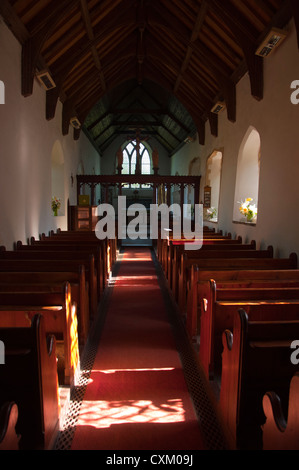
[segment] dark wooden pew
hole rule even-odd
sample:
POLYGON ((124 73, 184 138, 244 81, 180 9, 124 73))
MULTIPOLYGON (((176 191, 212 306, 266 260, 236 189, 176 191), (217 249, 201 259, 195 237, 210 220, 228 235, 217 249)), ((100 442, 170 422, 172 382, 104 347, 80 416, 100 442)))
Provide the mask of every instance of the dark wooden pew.
POLYGON ((19 450, 19 437, 16 432, 16 425, 18 418, 18 408, 15 402, 5 402, 0 408, 0 450, 19 450))
POLYGON ((55 336, 46 336, 44 324, 44 318, 40 315, 34 315, 31 326, 23 328, 0 328, 0 339, 5 345, 5 364, 1 366, 0 383, 0 402, 14 401, 18 408, 18 420, 16 424, 16 433, 21 436, 19 446, 21 450, 43 450, 50 449, 53 444, 58 432, 59 414, 57 370, 55 348, 55 336))
POLYGON ((242 244, 242 238, 232 239, 230 235, 223 237, 224 236, 207 237, 203 236, 202 240, 198 240, 199 245, 195 245, 192 241, 181 239, 169 240, 167 251, 167 264, 168 264, 166 272, 167 278, 171 279, 173 270, 173 263, 176 263, 176 269, 178 269, 180 264, 181 259, 181 255, 186 252, 189 256, 196 255, 200 250, 205 249, 217 250, 222 249, 256 249, 256 244, 254 240, 249 244, 242 244), (190 248, 186 251, 186 245, 190 248))
POLYGON ((51 259, 50 255, 48 259, 4 259, 0 257, 0 272, 72 272, 77 273, 81 270, 81 266, 84 266, 85 274, 89 288, 90 315, 92 319, 97 313, 97 298, 96 279, 94 265, 94 258, 91 254, 89 258, 71 259, 51 259))
POLYGON ((250 320, 258 320, 270 318, 275 318, 281 320, 281 316, 286 312, 294 318, 299 317, 299 291, 297 287, 295 290, 281 292, 281 289, 275 289, 271 290, 271 295, 267 290, 260 289, 254 296, 254 292, 244 289, 237 298, 237 292, 232 300, 215 300, 208 306, 202 309, 201 318, 200 334, 199 359, 208 378, 213 379, 221 374, 221 361, 222 343, 221 339, 222 333, 225 329, 231 329, 233 325, 234 315, 237 309, 242 307, 247 314, 250 320))
POLYGON ((15 291, 20 290, 40 291, 46 287, 48 289, 52 287, 54 289, 61 288, 67 282, 69 282, 71 287, 72 300, 76 303, 77 307, 78 327, 79 342, 82 349, 86 343, 90 327, 90 321, 89 290, 88 283, 85 278, 85 269, 83 265, 79 265, 78 272, 32 272, 0 272, 0 290, 8 290, 15 291))
MULTIPOLYGON (((287 271, 283 270, 271 271, 264 270, 254 271, 248 271, 246 270, 237 272, 240 279, 234 279, 236 272, 232 271, 207 272, 205 276, 214 276, 217 280, 213 279, 205 280, 204 277, 205 272, 200 272, 201 275, 193 291, 188 291, 186 322, 186 329, 191 340, 199 335, 200 331, 200 324, 201 312, 209 310, 211 304, 217 300, 221 300, 237 298, 242 294, 242 289, 248 290, 247 298, 249 298, 250 293, 254 288, 254 297, 260 288, 264 288, 276 289, 283 288, 299 288, 299 270, 291 270, 287 271), (237 288, 238 292, 236 298, 233 294, 237 288), (217 293, 221 292, 221 296, 217 297, 217 293), (228 279, 229 273, 233 279, 228 279)), ((274 296, 278 296, 276 290, 274 296)))
POLYGON ((32 319, 37 312, 44 317, 44 321, 46 333, 55 335, 56 340, 57 364, 58 375, 60 384, 72 386, 75 382, 80 363, 77 326, 77 313, 76 304, 72 301, 70 284, 66 282, 62 291, 60 288, 55 290, 51 288, 44 288, 42 292, 30 292, 30 286, 28 291, 22 292, 0 292, 0 327, 29 327, 32 319))
POLYGON ((83 245, 87 247, 100 249, 101 264, 104 270, 104 281, 106 282, 112 268, 116 260, 117 252, 117 238, 113 239, 109 239, 99 240, 96 236, 94 232, 66 231, 61 231, 61 230, 56 233, 51 233, 48 237, 44 234, 41 235, 41 240, 39 241, 32 237, 30 244, 33 245, 46 241, 46 242, 67 243, 78 246, 83 245))
MULTIPOLYGON (((164 271, 167 278, 168 276, 168 271, 171 261, 170 261, 173 257, 173 251, 175 247, 183 246, 184 248, 187 243, 190 246, 194 245, 198 248, 197 240, 188 239, 182 236, 181 238, 174 238, 170 236, 166 239, 162 241, 162 268, 164 271)), ((223 236, 221 231, 220 233, 207 234, 203 233, 203 237, 198 241, 199 244, 212 245, 216 243, 223 244, 230 244, 234 245, 242 242, 242 238, 232 239, 231 234, 223 236)), ((189 250, 192 251, 198 250, 194 246, 194 250, 189 250)))
MULTIPOLYGON (((161 227, 159 227, 159 234, 157 242, 157 246, 156 250, 157 258, 161 265, 163 266, 162 258, 164 257, 163 252, 165 248, 165 244, 167 244, 167 241, 172 239, 171 235, 167 232, 161 233, 161 227)), ((203 233, 205 237, 216 234, 216 232, 214 228, 210 228, 204 225, 203 229, 203 233)), ((219 232, 219 235, 222 235, 222 232, 219 232)))
POLYGON ((234 256, 234 255, 230 258, 212 258, 193 259, 187 258, 181 262, 181 270, 179 274, 178 301, 180 310, 184 315, 186 311, 187 296, 188 292, 188 283, 196 282, 195 272, 204 271, 222 271, 259 270, 283 270, 297 269, 297 254, 292 252, 288 258, 280 258, 264 257, 250 258, 234 256))
POLYGON ((97 274, 97 283, 98 295, 100 296, 107 284, 109 264, 109 258, 106 252, 106 247, 94 241, 90 242, 79 239, 79 240, 63 238, 62 240, 54 239, 33 240, 30 245, 24 245, 19 242, 16 245, 16 251, 22 250, 28 251, 32 250, 43 251, 47 250, 54 252, 63 252, 74 251, 84 255, 89 254, 94 256, 94 264, 97 274))
POLYGON ((282 409, 287 407, 283 405, 280 397, 274 390, 270 390, 263 396, 263 409, 265 416, 265 422, 262 426, 263 438, 263 450, 299 450, 299 376, 299 372, 296 372, 291 380, 287 408, 287 413, 282 409))
POLYGON ((293 320, 285 314, 284 319, 274 321, 269 314, 267 319, 260 313, 261 321, 252 321, 243 309, 238 309, 235 313, 233 325, 233 329, 223 331, 223 345, 222 374, 219 405, 219 410, 229 438, 237 449, 246 449, 251 450, 262 449, 262 427, 265 421, 262 403, 264 394, 269 390, 275 390, 282 398, 282 403, 287 404, 289 393, 289 384, 292 377, 298 370, 298 365, 293 365, 290 359, 291 351, 290 346, 294 338, 298 338, 299 332, 299 320, 293 320))
MULTIPOLYGON (((187 252, 185 250, 184 245, 174 245, 171 252, 169 249, 168 256, 168 275, 167 279, 170 287, 175 297, 176 297, 178 277, 177 274, 179 272, 182 255, 186 252, 186 257, 187 256, 194 258, 197 258, 197 253, 204 251, 220 252, 233 251, 256 251, 256 242, 253 240, 251 243, 245 244, 237 242, 235 243, 223 243, 218 240, 214 241, 208 244, 204 240, 202 246, 199 251, 193 251, 187 252)), ((273 257, 273 249, 271 254, 271 249, 270 246, 266 252, 266 256, 273 257)), ((259 256, 263 256, 262 251, 264 250, 259 250, 260 253, 259 256)), ((203 257, 200 254, 199 257, 203 257)))
POLYGON ((174 267, 173 274, 173 293, 181 308, 184 308, 186 300, 186 285, 189 278, 190 280, 190 270, 192 265, 195 264, 201 265, 203 259, 226 259, 243 258, 248 260, 252 258, 262 259, 269 258, 273 258, 273 247, 269 246, 266 250, 244 249, 244 245, 240 245, 240 249, 236 249, 227 247, 221 247, 217 249, 211 249, 203 247, 196 252, 182 252, 179 260, 174 267), (183 291, 185 291, 183 299, 182 297, 183 291))
POLYGON ((85 256, 93 255, 94 259, 94 265, 97 275, 97 292, 100 297, 106 285, 107 279, 107 260, 104 255, 102 247, 98 245, 92 245, 84 243, 73 243, 54 241, 48 241, 37 241, 30 245, 25 245, 19 240, 15 245, 15 251, 18 252, 46 252, 45 251, 53 253, 53 259, 57 251, 58 254, 62 252, 67 253, 74 252, 74 257, 78 258, 82 254, 85 256))

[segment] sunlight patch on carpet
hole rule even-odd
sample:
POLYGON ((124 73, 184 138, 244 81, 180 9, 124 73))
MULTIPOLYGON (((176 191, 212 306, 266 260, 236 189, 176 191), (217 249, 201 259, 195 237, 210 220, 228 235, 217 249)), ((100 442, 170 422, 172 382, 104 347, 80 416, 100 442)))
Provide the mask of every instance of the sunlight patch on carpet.
POLYGON ((116 424, 143 423, 176 423, 185 421, 185 411, 181 399, 171 399, 163 403, 156 404, 149 400, 136 400, 114 401, 110 402, 101 400, 83 402, 77 426, 92 426, 96 428, 106 428, 116 424))
MULTIPOLYGON (((93 370, 93 372, 99 372, 105 374, 110 374, 120 372, 135 372, 154 371, 166 371, 175 370, 175 368, 173 367, 169 367, 165 368, 141 368, 135 369, 137 368, 131 369, 127 369, 129 368, 123 369, 115 369, 97 370, 93 370)), ((90 378, 88 383, 94 381, 91 379, 90 378)))

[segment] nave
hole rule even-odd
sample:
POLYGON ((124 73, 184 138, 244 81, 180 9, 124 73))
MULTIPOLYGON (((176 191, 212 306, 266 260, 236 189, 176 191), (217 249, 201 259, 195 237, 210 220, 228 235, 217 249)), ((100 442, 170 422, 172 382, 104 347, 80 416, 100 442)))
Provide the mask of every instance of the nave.
POLYGON ((85 354, 79 386, 74 388, 67 415, 55 447, 56 450, 191 450, 226 449, 226 444, 201 373, 177 311, 177 307, 169 290, 160 265, 152 248, 139 246, 125 246, 121 250, 103 299, 99 304, 98 317, 85 354))
POLYGON ((298 449, 298 384, 299 374, 296 341, 299 336, 299 274, 296 252, 286 258, 275 257, 272 245, 264 250, 256 247, 255 239, 245 244, 242 239, 205 227, 200 250, 185 249, 190 240, 183 238, 158 239, 155 248, 117 245, 116 240, 99 241, 93 232, 58 231, 36 240, 32 237, 27 245, 17 241, 12 252, 2 246, 0 252, 0 339, 5 348, 5 361, 1 364, 0 387, 1 414, 0 450, 168 450, 185 451, 229 449, 251 450, 298 449))

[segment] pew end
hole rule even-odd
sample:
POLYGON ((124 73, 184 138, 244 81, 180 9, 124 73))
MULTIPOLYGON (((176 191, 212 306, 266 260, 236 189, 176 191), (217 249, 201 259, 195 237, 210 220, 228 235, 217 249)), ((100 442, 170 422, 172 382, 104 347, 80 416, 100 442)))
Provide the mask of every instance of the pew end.
POLYGON ((56 346, 55 337, 46 333, 43 315, 35 315, 30 327, 16 327, 0 328, 0 337, 5 345, 5 363, 2 367, 0 379, 0 399, 2 403, 10 400, 16 403, 18 407, 18 418, 15 425, 16 433, 20 435, 19 450, 50 450, 55 442, 59 428, 59 399, 56 354, 56 346))
POLYGON ((235 314, 233 329, 223 332, 222 339, 223 344, 221 381, 219 405, 219 412, 226 426, 226 431, 231 439, 235 442, 236 448, 243 450, 263 450, 263 429, 265 421, 265 415, 263 409, 263 398, 268 390, 275 390, 280 395, 283 413, 287 414, 287 398, 289 394, 289 383, 294 374, 298 372, 298 366, 292 363, 290 359, 290 346, 294 338, 299 332, 299 321, 287 318, 280 321, 270 319, 268 320, 250 321, 244 309, 240 308, 235 314))
POLYGON ((262 426, 263 432, 263 450, 299 450, 299 372, 296 372, 292 378, 290 385, 288 408, 288 414, 287 419, 283 411, 280 397, 274 391, 270 391, 265 394, 263 398, 263 408, 266 419, 266 423, 262 426))
POLYGON ((6 402, 1 406, 0 413, 0 450, 19 450, 19 441, 20 437, 16 431, 16 426, 18 418, 18 405, 14 402, 6 402))

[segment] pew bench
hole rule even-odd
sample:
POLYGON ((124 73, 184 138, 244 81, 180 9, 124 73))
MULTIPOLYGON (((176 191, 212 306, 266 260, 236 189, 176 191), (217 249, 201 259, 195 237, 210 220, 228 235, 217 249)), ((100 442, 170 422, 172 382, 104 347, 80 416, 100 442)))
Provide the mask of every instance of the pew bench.
POLYGON ((76 377, 80 364, 76 304, 72 301, 70 284, 66 282, 63 290, 59 289, 55 291, 33 292, 28 291, 24 292, 0 292, 0 327, 29 327, 34 316, 38 313, 44 318, 45 329, 47 334, 52 334, 56 337, 57 367, 60 384, 72 387, 76 381, 76 377))
POLYGON ((216 258, 186 259, 185 263, 182 261, 181 273, 179 273, 179 284, 178 291, 179 299, 178 301, 180 310, 183 315, 186 313, 186 309, 188 293, 189 290, 193 291, 193 284, 197 282, 197 274, 201 271, 209 272, 226 271, 240 271, 244 270, 248 271, 267 270, 297 270, 297 254, 292 252, 288 258, 257 257, 248 258, 244 257, 233 256, 230 258, 216 258))
POLYGON ((31 245, 26 245, 19 241, 15 245, 15 251, 20 252, 43 252, 47 251, 53 253, 53 258, 55 257, 55 253, 68 252, 74 251, 74 258, 78 258, 81 252, 84 256, 93 255, 94 259, 94 266, 97 273, 97 284, 98 294, 100 297, 106 285, 107 275, 106 276, 107 267, 107 260, 104 254, 101 246, 82 243, 55 242, 49 241, 50 242, 38 241, 31 245))
MULTIPOLYGON (((186 244, 190 245, 195 244, 195 246, 198 246, 195 239, 193 240, 187 239, 183 237, 179 238, 174 238, 169 236, 162 240, 161 249, 161 266, 167 278, 170 273, 168 272, 171 261, 173 257, 173 252, 174 248, 179 247, 185 247, 186 244)), ((203 237, 197 242, 202 246, 203 244, 207 246, 216 244, 221 246, 222 244, 227 245, 234 245, 242 243, 242 236, 235 239, 231 239, 231 233, 225 236, 220 233, 207 234, 203 233, 203 237)), ((189 250, 193 252, 196 250, 191 250, 189 245, 189 250)))
MULTIPOLYGON (((252 242, 247 244, 239 243, 240 242, 232 243, 219 243, 219 240, 212 243, 207 244, 205 239, 203 243, 199 251, 194 251, 186 252, 184 245, 175 245, 169 250, 168 255, 168 275, 167 279, 169 284, 169 286, 175 297, 177 290, 177 273, 179 272, 182 255, 186 253, 186 256, 196 258, 198 252, 206 251, 213 251, 211 252, 219 251, 223 252, 224 251, 241 251, 245 250, 256 251, 256 243, 254 239, 252 242)), ((265 256, 273 256, 273 249, 271 254, 269 247, 265 256)), ((260 250, 258 256, 263 256, 263 254, 260 250)), ((201 253, 198 257, 202 257, 201 253)))
POLYGON ((20 242, 17 242, 15 251, 39 251, 66 252, 73 251, 79 254, 75 254, 74 257, 78 257, 80 253, 85 256, 92 255, 94 258, 94 266, 97 273, 97 281, 98 295, 101 295, 107 284, 109 264, 109 258, 106 252, 106 247, 96 242, 86 242, 83 240, 77 240, 79 241, 65 239, 61 240, 52 240, 38 240, 29 245, 25 245, 20 242))
POLYGON ((67 273, 72 272, 77 274, 82 269, 81 266, 84 266, 85 274, 88 284, 89 292, 89 310, 91 319, 97 314, 97 299, 96 280, 94 266, 94 259, 93 255, 90 255, 89 259, 61 259, 59 260, 49 257, 49 259, 4 259, 0 257, 0 272, 6 273, 13 272, 63 272, 67 273))
POLYGON ((81 265, 79 268, 78 273, 74 272, 0 272, 0 291, 23 291, 39 292, 51 289, 53 290, 62 289, 66 282, 70 283, 72 299, 76 304, 77 308, 79 344, 82 349, 86 343, 90 329, 89 298, 89 289, 87 281, 85 279, 85 268, 81 265))
MULTIPOLYGON (((242 308, 235 311, 233 329, 223 331, 223 360, 219 407, 220 414, 231 443, 238 449, 245 450, 262 450, 262 427, 265 422, 265 416, 263 412, 263 396, 270 390, 274 390, 282 397, 282 404, 287 405, 289 393, 289 384, 292 377, 299 370, 298 365, 294 365, 290 360, 291 352, 290 346, 293 340, 299 337, 299 320, 283 319, 279 321, 270 320, 253 321, 242 308)), ((288 412, 285 406, 284 411, 288 412)))
POLYGON ((205 260, 211 260, 211 263, 217 263, 217 260, 227 260, 223 262, 228 266, 239 263, 235 260, 240 260, 240 263, 248 263, 252 259, 257 260, 254 262, 258 265, 262 262, 258 260, 273 259, 273 247, 269 246, 266 250, 258 250, 254 249, 248 250, 227 250, 223 249, 213 250, 208 250, 202 249, 195 253, 191 252, 184 252, 181 257, 176 273, 174 273, 173 285, 177 294, 176 299, 182 312, 186 305, 187 283, 191 275, 190 270, 192 265, 196 264, 200 268, 205 265, 206 266, 210 264, 205 260))
POLYGON ((30 326, 25 328, 19 327, 0 328, 0 339, 5 345, 5 364, 1 366, 0 383, 0 402, 13 401, 18 406, 18 419, 15 426, 16 432, 20 436, 19 445, 19 450, 47 450, 51 448, 57 436, 59 423, 58 381, 55 348, 55 337, 46 335, 44 318, 40 315, 35 315, 30 326))
POLYGON ((106 275, 109 277, 110 270, 111 270, 116 260, 117 254, 117 236, 113 239, 107 239, 101 240, 97 238, 94 232, 88 232, 64 231, 60 231, 56 233, 52 233, 48 236, 42 234, 40 241, 35 240, 34 237, 31 237, 31 245, 39 244, 42 242, 49 242, 77 244, 77 246, 84 245, 95 248, 100 248, 101 257, 103 261, 103 265, 106 271, 106 275))
POLYGON ((218 301, 214 303, 209 310, 202 313, 201 318, 199 353, 198 357, 208 380, 218 380, 222 372, 222 334, 224 330, 232 328, 236 310, 243 308, 247 315, 250 321, 272 320, 281 321, 286 318, 293 320, 299 318, 298 314, 299 310, 299 297, 293 300, 289 299, 285 300, 281 299, 277 300, 257 299, 255 300, 247 299, 243 297, 243 299, 228 301, 218 301))
MULTIPOLYGON (((193 297, 192 292, 188 292, 187 310, 186 317, 186 329, 191 340, 199 336, 200 332, 200 320, 202 311, 207 311, 216 300, 236 300, 243 297, 244 288, 246 290, 245 295, 247 299, 256 299, 259 290, 263 289, 262 296, 268 295, 268 298, 278 299, 278 289, 287 289, 288 292, 282 290, 281 295, 294 296, 294 289, 299 289, 299 270, 295 271, 291 270, 289 274, 290 279, 268 279, 268 271, 257 271, 257 278, 260 276, 260 279, 252 279, 254 271, 243 271, 243 279, 235 280, 221 280, 223 272, 216 273, 212 273, 218 280, 217 282, 213 279, 198 281, 196 285, 196 291, 193 297), (247 279, 248 275, 250 279, 247 279)), ((281 270, 276 273, 281 273, 285 276, 285 271, 281 270)), ((226 279, 227 272, 223 275, 226 279)))

